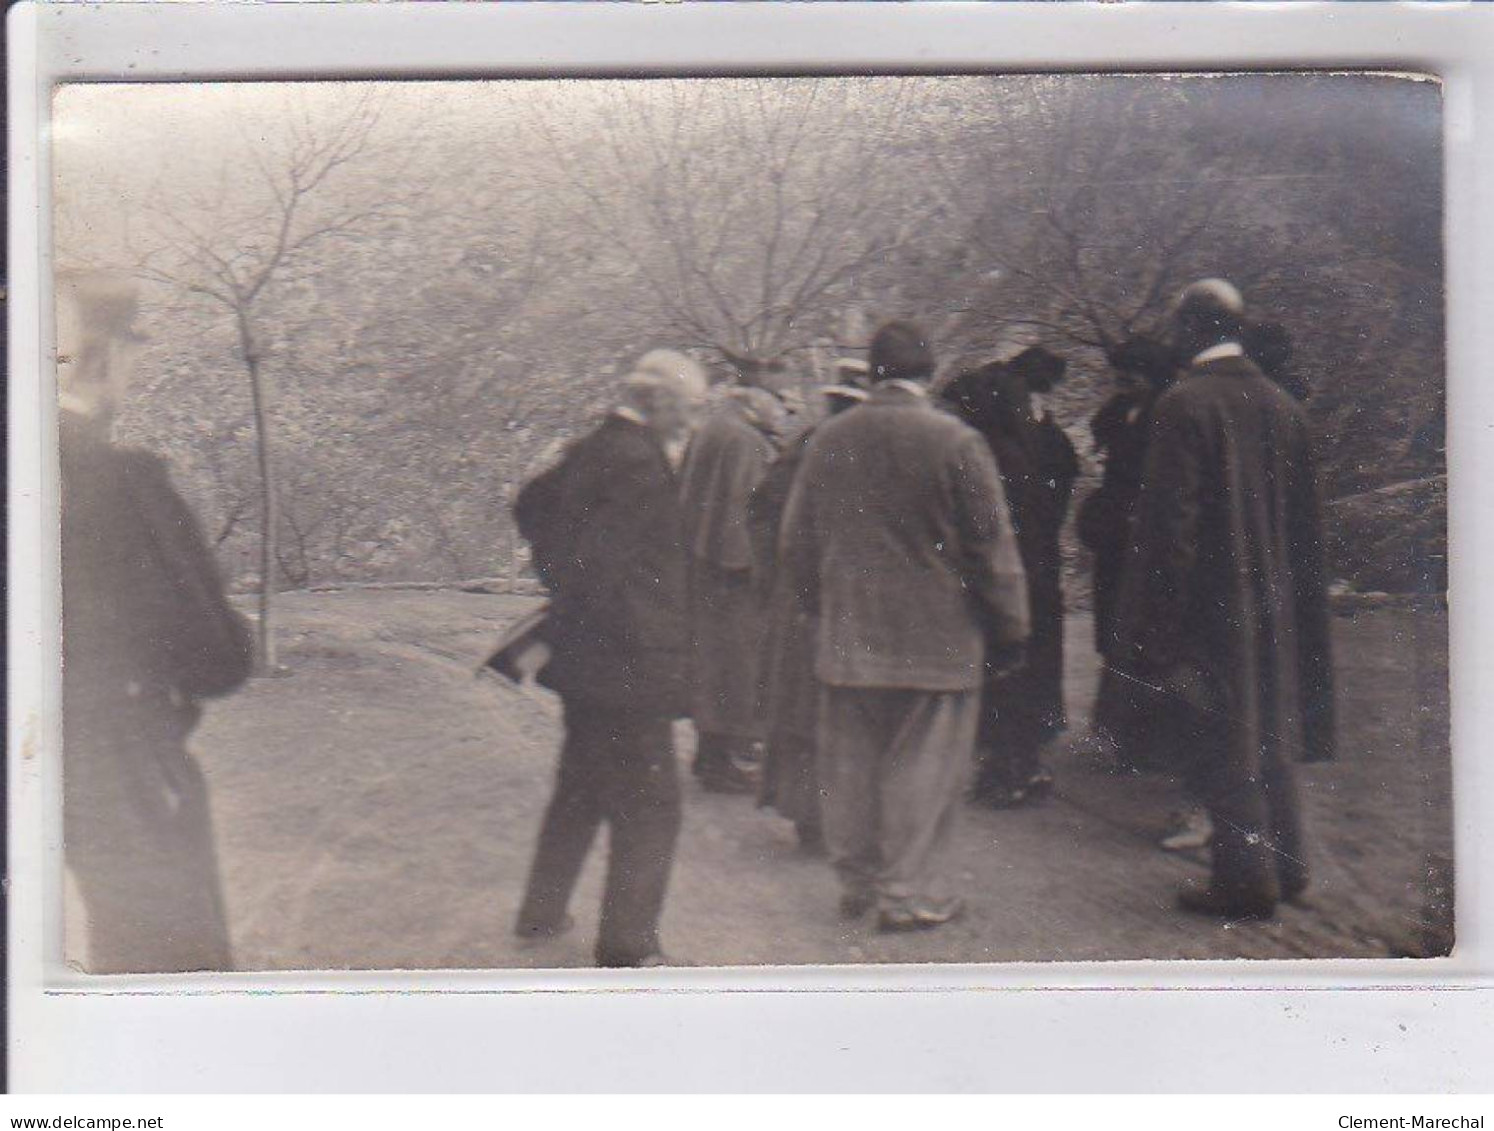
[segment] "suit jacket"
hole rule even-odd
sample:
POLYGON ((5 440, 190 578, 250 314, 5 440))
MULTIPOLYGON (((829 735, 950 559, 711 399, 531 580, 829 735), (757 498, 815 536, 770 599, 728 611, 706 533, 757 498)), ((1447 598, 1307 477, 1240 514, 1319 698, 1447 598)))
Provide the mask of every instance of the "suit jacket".
POLYGON ((748 508, 753 491, 761 483, 774 457, 774 447, 767 437, 746 418, 740 405, 729 399, 717 407, 692 438, 684 465, 681 486, 687 548, 696 558, 725 570, 749 570, 754 563, 749 529, 748 508))
POLYGON ((197 700, 230 692, 246 680, 252 668, 252 640, 245 621, 227 602, 214 559, 190 510, 172 486, 163 461, 148 452, 113 446, 90 422, 64 412, 61 428, 62 515, 61 532, 65 727, 72 743, 93 741, 117 749, 136 737, 154 743, 182 740, 198 719, 197 700))
POLYGON ((677 480, 660 438, 649 428, 614 414, 571 446, 559 464, 526 486, 515 503, 520 532, 531 541, 539 573, 553 594, 547 638, 554 656, 538 678, 567 698, 653 715, 678 715, 686 712, 685 681, 687 671, 686 566, 677 480))
POLYGON ((1029 627, 1025 580, 996 463, 981 435, 911 391, 885 383, 862 405, 820 425, 809 444, 789 498, 779 557, 806 610, 817 615, 816 672, 821 681, 836 686, 955 691, 980 687, 986 638, 1001 646, 1025 641, 1029 627))
POLYGON ((1264 746, 1279 745, 1284 753, 1311 758, 1330 757, 1333 744, 1333 687, 1321 524, 1309 424, 1300 406, 1243 357, 1227 357, 1199 365, 1156 403, 1132 542, 1128 552, 1120 614, 1123 655, 1182 703, 1228 725, 1225 775, 1241 782, 1257 775, 1264 746))

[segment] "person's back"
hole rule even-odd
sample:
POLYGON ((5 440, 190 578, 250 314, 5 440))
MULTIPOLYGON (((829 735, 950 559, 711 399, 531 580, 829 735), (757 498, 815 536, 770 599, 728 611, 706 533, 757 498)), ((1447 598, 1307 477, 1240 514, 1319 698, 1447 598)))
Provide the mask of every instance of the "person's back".
MULTIPOLYGON (((681 499, 687 549, 693 556, 717 567, 734 570, 750 569, 753 559, 749 536, 747 511, 751 495, 771 463, 775 451, 764 430, 749 419, 747 405, 732 397, 710 414, 692 436, 681 475, 681 499)), ((771 399, 764 390, 740 390, 744 397, 750 392, 771 399)))
POLYGON ((978 717, 986 640, 1006 651, 1024 641, 1028 629, 1025 583, 995 461, 980 433, 932 407, 926 396, 934 359, 916 325, 889 322, 873 338, 869 368, 877 384, 865 404, 824 424, 810 442, 789 499, 780 546, 784 572, 807 613, 818 616, 816 673, 822 686, 817 741, 826 842, 842 883, 841 914, 854 919, 877 906, 879 930, 894 931, 934 928, 959 915, 964 903, 943 891, 942 858, 968 778, 978 717))
POLYGON ((687 589, 677 482, 660 441, 643 425, 614 414, 573 444, 560 464, 523 491, 515 507, 553 595, 550 641, 555 657, 541 674, 541 683, 576 700, 672 712, 682 709, 688 635, 683 608, 687 589))
POLYGON ((691 644, 692 714, 698 738, 694 771, 708 791, 750 793, 756 785, 740 765, 753 760, 764 733, 759 709, 760 657, 764 619, 760 585, 754 576, 749 509, 752 494, 766 475, 775 451, 770 437, 782 415, 775 395, 755 386, 725 389, 722 400, 691 439, 682 474, 681 495, 686 545, 689 552, 689 613, 691 644))
POLYGON ((1229 284, 1209 279, 1186 290, 1175 315, 1176 332, 1192 362, 1184 379, 1156 402, 1121 611, 1121 656, 1162 698, 1157 707, 1175 721, 1175 747, 1188 755, 1181 769, 1210 812, 1214 830, 1211 886, 1182 893, 1180 903, 1187 910, 1231 918, 1268 917, 1280 899, 1293 899, 1307 886, 1308 874, 1292 762, 1331 754, 1333 725, 1332 680, 1322 538, 1309 425, 1299 405, 1247 360, 1238 339, 1242 300, 1229 284))
POLYGON ((553 597, 546 641, 554 652, 539 679, 561 695, 565 731, 556 783, 541 829, 515 931, 529 940, 555 937, 575 925, 566 908, 600 825, 609 825, 607 872, 595 956, 603 966, 655 965, 663 962, 658 929, 680 824, 680 797, 672 738, 673 720, 685 711, 686 636, 683 610, 686 572, 677 483, 667 451, 686 436, 694 405, 705 392, 704 374, 690 358, 675 351, 655 350, 638 359, 625 379, 619 404, 606 420, 570 447, 559 464, 526 486, 514 504, 521 531, 533 541, 537 563, 553 597))
POLYGON ((974 475, 974 465, 990 460, 982 436, 953 417, 933 410, 923 397, 885 385, 875 390, 867 404, 822 426, 807 451, 800 479, 816 488, 814 503, 818 553, 820 636, 816 671, 823 681, 839 686, 888 687, 952 690, 979 686, 984 617, 991 604, 968 584, 973 576, 990 574, 980 556, 992 552, 996 515, 971 514, 964 487, 974 475))
POLYGON ((1246 359, 1228 359, 1210 364, 1164 396, 1158 406, 1158 439, 1163 442, 1184 435, 1191 451, 1197 453, 1199 513, 1198 517, 1199 575, 1193 587, 1200 600, 1194 611, 1206 618, 1219 610, 1201 594, 1217 591, 1218 585, 1247 572, 1256 582, 1256 597, 1263 613, 1291 617, 1291 594, 1270 591, 1265 580, 1292 569, 1296 549, 1291 543, 1294 493, 1303 488, 1302 478, 1311 468, 1311 446, 1308 421, 1298 402, 1246 359))

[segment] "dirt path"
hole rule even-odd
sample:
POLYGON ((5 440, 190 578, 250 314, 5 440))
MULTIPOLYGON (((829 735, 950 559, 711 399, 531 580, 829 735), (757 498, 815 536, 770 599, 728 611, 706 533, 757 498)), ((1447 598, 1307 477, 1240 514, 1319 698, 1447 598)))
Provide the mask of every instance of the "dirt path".
MULTIPOLYGON (((581 928, 569 937, 536 948, 515 941, 510 928, 555 761, 559 715, 552 699, 470 676, 471 665, 500 626, 529 606, 527 599, 455 593, 385 591, 286 595, 281 606, 287 678, 264 680, 211 709, 196 741, 213 787, 233 934, 243 968, 481 968, 585 965, 595 927, 603 853, 594 853, 573 906, 581 928)), ((686 823, 663 930, 668 949, 702 964, 976 961, 1383 954, 1421 913, 1427 852, 1446 850, 1446 740, 1418 717, 1446 718, 1445 701, 1419 714, 1406 657, 1420 648, 1432 690, 1445 685, 1445 622, 1437 615, 1378 609, 1338 623, 1345 719, 1342 761, 1305 774, 1318 884, 1312 910, 1287 909, 1276 924, 1224 926, 1180 915, 1171 910, 1176 885, 1204 872, 1202 860, 1169 856, 1152 846, 1176 798, 1155 778, 1120 779, 1093 767, 1075 750, 1055 756, 1061 797, 1042 809, 1004 813, 967 810, 954 861, 972 902, 965 921, 927 936, 889 938, 836 920, 836 885, 826 864, 799 854, 789 825, 741 798, 722 798, 686 785, 686 823)), ((1085 618, 1071 621, 1069 690, 1075 719, 1085 718, 1097 675, 1085 618)))

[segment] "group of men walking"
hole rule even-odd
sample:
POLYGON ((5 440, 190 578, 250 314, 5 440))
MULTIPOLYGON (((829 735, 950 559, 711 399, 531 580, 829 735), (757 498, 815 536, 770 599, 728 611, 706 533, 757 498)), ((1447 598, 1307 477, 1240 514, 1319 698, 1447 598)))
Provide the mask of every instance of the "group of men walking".
MULTIPOLYGON (((605 966, 666 963, 657 933, 681 810, 670 722, 692 717, 698 742, 694 769, 705 790, 756 793, 793 820, 806 847, 826 850, 841 882, 840 915, 854 921, 874 911, 880 931, 928 930, 957 918, 964 904, 940 864, 966 793, 997 808, 1024 804, 1053 786, 1039 759, 1044 744, 1064 726, 1060 533, 1079 467, 1073 446, 1042 402, 1064 374, 1064 361, 1041 347, 955 377, 931 394, 937 359, 917 325, 891 321, 873 336, 865 366, 844 362, 821 421, 784 442, 784 398, 765 385, 733 385, 694 428, 709 393, 704 371, 683 353, 652 351, 631 370, 617 411, 520 493, 517 515, 554 602, 546 634, 555 658, 540 677, 564 699, 567 735, 517 928, 531 938, 569 929, 567 904, 579 867, 600 824, 610 824, 611 851, 597 958, 605 966)), ((1229 283, 1206 279, 1179 296, 1166 345, 1138 340, 1111 355, 1118 372, 1147 378, 1122 389, 1095 421, 1096 442, 1108 456, 1107 480, 1081 513, 1081 535, 1095 552, 1097 641, 1108 668, 1094 725, 1111 733, 1125 758, 1140 762, 1160 749, 1213 820, 1212 881, 1179 895, 1184 909, 1232 918, 1267 917, 1308 882, 1291 763, 1332 751, 1332 687, 1322 549, 1309 427, 1299 403, 1247 357, 1244 301, 1229 283)))
MULTIPOLYGON (((551 596, 541 680, 562 699, 565 739, 516 926, 530 939, 567 931, 572 890, 599 829, 608 826, 610 849, 596 961, 610 967, 666 963, 658 931, 680 828, 682 796, 674 746, 676 720, 694 720, 697 776, 706 790, 757 793, 795 822, 807 847, 826 851, 841 881, 840 915, 896 932, 939 927, 962 912, 940 864, 967 791, 1000 808, 1023 804, 1052 787, 1037 755, 1064 722, 1060 534, 1078 468, 1073 447, 1042 401, 1064 374, 1064 361, 1041 347, 954 377, 932 393, 937 359, 917 325, 891 321, 874 334, 865 363, 843 362, 820 422, 785 441, 785 397, 759 384, 712 391, 700 364, 678 351, 653 350, 630 367, 613 412, 519 493, 515 515, 551 596)), ((1094 421, 1095 439, 1107 458, 1105 481, 1080 511, 1080 535, 1095 553, 1097 643, 1107 666, 1094 725, 1112 735, 1129 765, 1155 762, 1182 776, 1213 825, 1211 882, 1180 894, 1183 908, 1233 919, 1271 916, 1280 901, 1299 899, 1309 882, 1292 763, 1332 754, 1332 681, 1322 547, 1310 431, 1299 401, 1250 358, 1281 360, 1281 342, 1251 343, 1242 298, 1227 282, 1206 279, 1179 296, 1166 344, 1133 341, 1110 356, 1125 384, 1094 421)), ((205 785, 185 745, 205 698, 231 692, 252 670, 251 636, 226 599, 209 549, 158 460, 110 444, 109 426, 129 374, 136 300, 132 289, 85 279, 63 281, 62 373, 65 815, 68 863, 86 911, 92 970, 226 969, 232 966, 205 785)))

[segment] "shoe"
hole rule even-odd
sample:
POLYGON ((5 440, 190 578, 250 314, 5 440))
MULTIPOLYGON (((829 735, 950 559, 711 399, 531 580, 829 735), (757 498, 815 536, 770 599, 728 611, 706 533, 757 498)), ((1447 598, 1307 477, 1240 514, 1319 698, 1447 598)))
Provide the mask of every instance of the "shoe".
POLYGON ((882 910, 878 919, 878 930, 882 933, 900 933, 933 929, 954 921, 962 916, 965 910, 964 901, 957 897, 882 910))
POLYGON ((858 920, 873 908, 877 902, 873 893, 853 892, 842 894, 839 904, 839 913, 841 920, 852 921, 858 920))
POLYGON ((522 919, 516 924, 515 933, 520 938, 538 941, 557 938, 571 931, 576 925, 575 919, 567 914, 555 923, 539 923, 526 921, 522 919))
POLYGON ((717 764, 703 769, 699 775, 702 787, 708 792, 737 795, 756 794, 759 785, 755 778, 730 762, 717 764))
POLYGON ((1268 920, 1275 917, 1276 905, 1274 900, 1262 897, 1227 896, 1211 888, 1187 888, 1180 892, 1177 898, 1179 908, 1189 913, 1233 921, 1247 921, 1268 920))
POLYGON ((1159 842, 1159 847, 1166 851, 1188 851, 1206 847, 1211 843, 1213 836, 1213 826, 1208 814, 1202 810, 1192 810, 1177 815, 1175 830, 1159 842))

